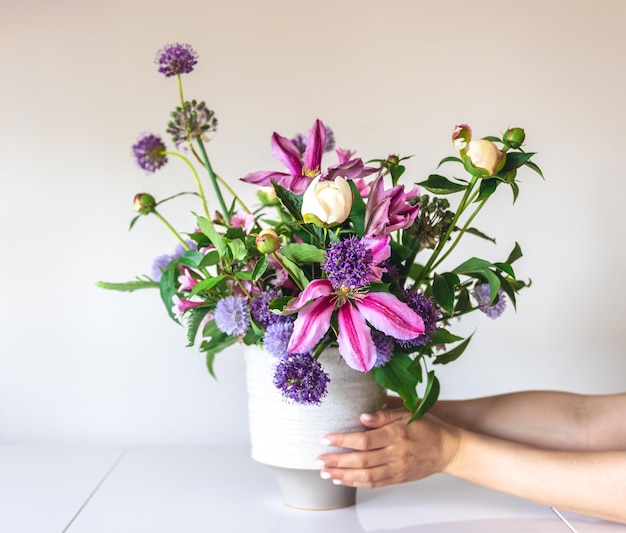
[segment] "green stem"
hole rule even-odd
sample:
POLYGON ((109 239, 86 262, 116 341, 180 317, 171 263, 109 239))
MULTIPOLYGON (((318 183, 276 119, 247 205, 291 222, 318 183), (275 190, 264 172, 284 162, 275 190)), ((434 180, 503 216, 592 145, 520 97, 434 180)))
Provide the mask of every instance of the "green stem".
POLYGON ((188 158, 177 152, 172 152, 166 151, 165 154, 177 157, 184 161, 187 164, 191 171, 195 180, 199 195, 202 200, 204 211, 206 218, 210 220, 210 217, 207 203, 203 188, 198 174, 195 168, 188 158))
POLYGON ((168 229, 172 232, 181 244, 186 251, 190 250, 189 246, 180 235, 166 219, 157 211, 153 209, 152 213, 163 222, 168 229))
POLYGON ((183 92, 182 79, 180 74, 178 74, 177 77, 178 84, 178 88, 181 105, 184 109, 184 101, 183 92))
POLYGON ((247 214, 251 214, 251 211, 241 199, 227 183, 226 181, 216 174, 216 178, 219 182, 228 192, 242 208, 247 214))
POLYGON ((441 256, 437 262, 432 265, 433 270, 434 269, 445 260, 454 249, 468 228, 470 224, 475 217, 482 208, 486 202, 488 198, 484 198, 477 207, 468 219, 456 238, 452 245, 448 249, 445 254, 441 256))
POLYGON ((454 217, 443 238, 441 238, 438 245, 429 258, 429 259, 414 283, 413 288, 417 288, 423 279, 430 273, 437 258, 445 246, 461 215, 466 207, 473 188, 477 180, 477 176, 473 176, 465 191, 454 217))
POLYGON ((211 165, 205 148, 201 138, 198 136, 196 138, 203 160, 205 166, 217 197, 224 216, 230 225, 230 215, 227 208, 222 195, 221 190, 217 182, 217 179, 211 165))

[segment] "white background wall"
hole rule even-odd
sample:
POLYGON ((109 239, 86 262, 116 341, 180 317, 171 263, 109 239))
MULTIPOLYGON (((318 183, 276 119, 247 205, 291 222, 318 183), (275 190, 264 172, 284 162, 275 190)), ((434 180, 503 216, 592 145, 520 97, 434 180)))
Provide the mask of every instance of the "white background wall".
MULTIPOLYGON (((130 158, 130 147, 142 131, 163 133, 169 112, 177 103, 175 80, 158 75, 152 60, 163 43, 190 42, 201 56, 195 72, 185 78, 186 97, 204 100, 217 112, 221 130, 209 149, 217 171, 251 196, 251 187, 235 180, 251 170, 280 168, 270 155, 269 138, 274 129, 287 136, 306 130, 318 116, 333 128, 341 146, 357 149, 363 158, 384 157, 390 153, 414 154, 406 177, 422 181, 444 155, 453 155, 449 135, 456 123, 471 123, 476 135, 499 134, 509 126, 523 126, 548 180, 543 182, 531 172, 521 174, 521 196, 512 210, 510 193, 502 188, 475 225, 498 238, 498 247, 472 241, 469 253, 502 260, 517 239, 526 255, 516 266, 520 276, 533 278, 533 287, 520 295, 518 309, 493 322, 483 316, 462 326, 468 331, 478 328, 470 349, 456 364, 440 370, 444 397, 464 397, 530 388, 556 388, 593 393, 621 391, 626 387, 624 252, 626 41, 626 4, 620 0, 431 2, 414 0, 216 1, 109 0, 105 2, 0 0, 0 233, 2 237, 0 328, 0 443, 198 444, 247 441, 244 375, 241 348, 222 353, 216 362, 217 384, 207 374, 202 356, 185 346, 184 331, 166 316, 156 291, 128 295, 95 289, 95 280, 125 281, 149 270, 154 256, 171 252, 176 244, 155 219, 144 219, 129 233, 133 194, 146 191, 159 197, 194 188, 188 173, 176 160, 155 175, 146 176, 130 158)), ((178 226, 190 225, 189 206, 183 203, 165 213, 178 226)))

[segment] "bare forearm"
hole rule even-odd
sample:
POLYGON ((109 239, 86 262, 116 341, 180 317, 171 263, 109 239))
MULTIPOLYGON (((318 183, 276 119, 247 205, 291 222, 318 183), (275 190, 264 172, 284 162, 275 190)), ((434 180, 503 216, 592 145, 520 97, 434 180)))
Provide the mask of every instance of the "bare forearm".
POLYGON ((626 395, 587 396, 578 394, 550 391, 526 391, 468 400, 438 402, 431 411, 434 415, 448 423, 474 432, 516 442, 553 449, 570 450, 593 450, 626 449, 626 432, 616 418, 626 409, 626 395))
POLYGON ((626 498, 626 451, 602 452, 564 452, 534 448, 464 431, 461 435, 459 446, 455 457, 443 471, 447 473, 493 489, 547 505, 574 512, 626 523, 626 509, 624 505, 626 498))

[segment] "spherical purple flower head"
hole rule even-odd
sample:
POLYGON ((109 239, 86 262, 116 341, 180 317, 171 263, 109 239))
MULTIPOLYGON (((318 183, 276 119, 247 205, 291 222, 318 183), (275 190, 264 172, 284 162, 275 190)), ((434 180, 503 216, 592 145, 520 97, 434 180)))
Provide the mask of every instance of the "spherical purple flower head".
POLYGON ((167 157, 165 153, 166 147, 160 137, 152 134, 145 134, 132 146, 132 150, 137 163, 143 170, 153 173, 167 163, 167 157))
POLYGON ((293 321, 287 317, 279 317, 279 320, 269 325, 266 330, 263 337, 263 345, 266 351, 276 358, 284 358, 287 354, 287 349, 290 338, 293 332, 293 321))
POLYGON ((504 292, 500 289, 498 293, 496 304, 490 305, 490 287, 488 283, 483 283, 481 284, 476 284, 472 293, 477 303, 478 308, 490 318, 495 319, 502 315, 506 307, 506 300, 504 292))
POLYGON ((368 283, 373 263, 373 253, 357 236, 353 235, 335 244, 330 245, 325 255, 325 260, 320 267, 326 272, 326 276, 335 290, 344 287, 350 289, 355 289, 364 286, 368 283))
POLYGON ((282 294, 279 290, 271 289, 262 292, 252 300, 251 316, 256 322, 264 328, 266 328, 270 325, 280 320, 281 316, 274 313, 269 309, 271 302, 282 294))
POLYGON ((440 311, 433 298, 424 295, 419 293, 413 289, 404 289, 403 296, 407 304, 422 318, 424 325, 424 333, 417 337, 406 341, 402 340, 397 341, 403 348, 418 346, 422 346, 429 342, 437 328, 437 322, 441 315, 440 311))
POLYGON ((248 330, 250 323, 250 306, 248 302, 244 297, 228 296, 218 302, 215 309, 214 315, 215 323, 219 329, 228 335, 244 335, 248 330))
POLYGON ((328 392, 329 377, 324 371, 319 361, 308 354, 289 354, 280 360, 276 367, 273 381, 275 386, 280 390, 284 398, 299 404, 310 405, 319 405, 328 392))
POLYGON ((159 66, 158 71, 168 77, 192 72, 193 68, 197 62, 198 55, 189 44, 172 43, 166 45, 158 51, 154 62, 159 66))
POLYGON ((160 281, 162 276, 163 272, 172 260, 172 256, 168 254, 164 254, 159 256, 154 260, 151 271, 151 276, 154 281, 160 281))
POLYGON ((389 362, 393 353, 394 343, 394 339, 377 330, 371 329, 371 336, 376 348, 376 361, 373 367, 379 367, 384 365, 389 362))

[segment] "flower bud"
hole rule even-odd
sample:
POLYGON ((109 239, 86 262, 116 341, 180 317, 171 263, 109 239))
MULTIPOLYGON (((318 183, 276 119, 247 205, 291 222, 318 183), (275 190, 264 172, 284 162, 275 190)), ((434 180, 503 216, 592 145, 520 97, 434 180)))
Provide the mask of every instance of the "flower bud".
POLYGON ((488 175, 492 175, 501 168, 500 164, 503 160, 503 154, 493 142, 485 139, 481 139, 477 140, 471 140, 468 145, 466 155, 474 167, 488 171, 488 175))
POLYGON ((470 126, 466 124, 457 125, 453 131, 452 137, 452 141, 454 146, 456 150, 461 151, 465 150, 470 142, 472 132, 470 126))
POLYGON ((135 195, 133 203, 135 210, 142 215, 146 215, 154 211, 155 205, 156 207, 156 202, 153 196, 147 193, 139 193, 135 195))
POLYGON ((257 196, 263 205, 267 206, 271 206, 279 204, 276 192, 273 186, 260 186, 257 191, 257 196))
POLYGON ((525 139, 525 133, 523 129, 517 127, 515 128, 510 128, 504 133, 503 138, 504 143, 514 149, 519 148, 523 143, 525 139))
POLYGON ((274 252, 278 249, 280 244, 280 240, 278 235, 275 230, 269 229, 264 229, 257 235, 256 240, 256 246, 257 250, 263 254, 269 254, 274 252))
POLYGON ((352 191, 346 179, 341 177, 337 177, 333 180, 325 180, 321 181, 318 175, 310 184, 304 193, 301 211, 304 220, 309 221, 321 226, 330 227, 340 224, 348 218, 352 206, 353 200, 352 191))

